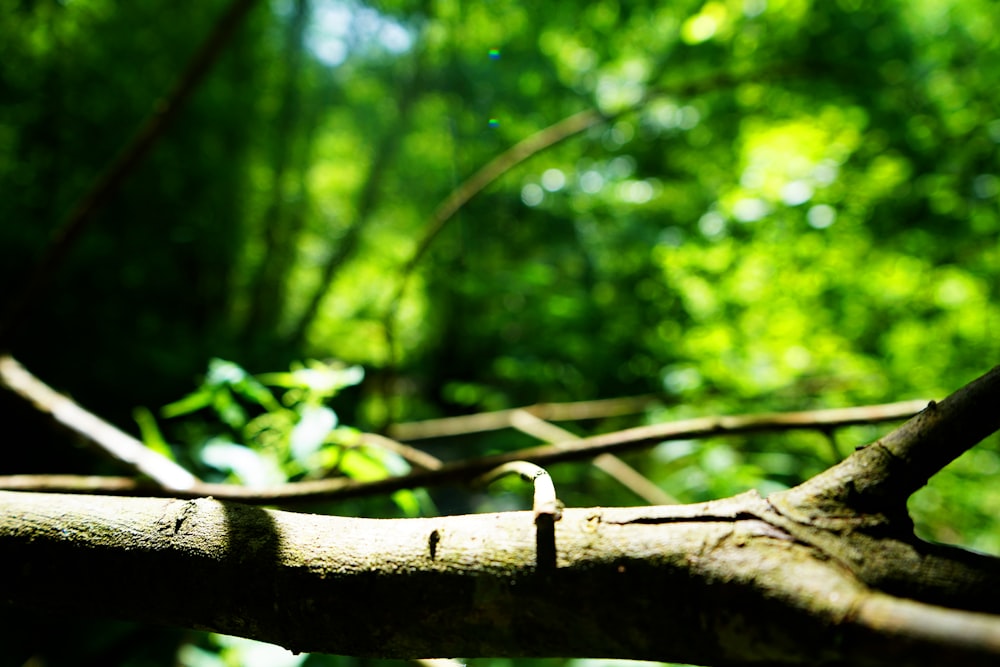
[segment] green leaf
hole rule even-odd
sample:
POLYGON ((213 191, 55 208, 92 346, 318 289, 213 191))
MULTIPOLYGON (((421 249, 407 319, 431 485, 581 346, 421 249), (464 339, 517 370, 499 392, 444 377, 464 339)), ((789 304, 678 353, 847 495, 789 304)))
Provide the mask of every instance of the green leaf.
POLYGON ((385 478, 390 475, 383 462, 376 457, 371 455, 369 448, 357 448, 346 451, 341 460, 339 468, 344 474, 352 479, 360 481, 372 481, 385 478))
POLYGON ((204 464, 221 471, 232 474, 243 484, 260 487, 280 483, 286 481, 284 473, 272 458, 250 448, 221 438, 216 438, 205 444, 200 451, 200 459, 204 464))
POLYGON ((161 408, 160 412, 163 417, 170 418, 192 413, 210 406, 213 401, 214 392, 210 389, 204 386, 180 399, 161 408))
POLYGON ((155 452, 171 460, 176 460, 172 450, 159 429, 154 416, 150 410, 144 407, 138 407, 133 410, 133 417, 139 427, 142 440, 146 446, 155 452))
POLYGON ((215 392, 213 396, 212 406, 222 422, 232 428, 238 430, 244 427, 247 422, 247 416, 246 412, 235 399, 228 389, 223 388, 215 392))
POLYGON ((329 434, 337 426, 337 417, 334 411, 327 407, 306 405, 302 410, 300 419, 291 431, 290 440, 290 453, 295 460, 304 465, 314 453, 320 449, 329 434))

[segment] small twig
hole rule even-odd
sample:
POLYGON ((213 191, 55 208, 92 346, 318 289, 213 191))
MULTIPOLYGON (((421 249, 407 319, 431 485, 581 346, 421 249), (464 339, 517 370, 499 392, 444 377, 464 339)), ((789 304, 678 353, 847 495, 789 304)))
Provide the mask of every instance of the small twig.
POLYGON ((466 665, 455 660, 440 658, 435 658, 431 659, 415 659, 412 661, 421 667, 466 667, 466 665))
POLYGON ((198 479, 184 468, 146 447, 143 443, 89 412, 67 397, 58 393, 34 376, 8 354, 0 357, 0 385, 7 387, 20 397, 34 405, 39 411, 49 414, 55 421, 94 444, 117 460, 153 480, 167 489, 190 489, 198 483, 198 479))
MULTIPOLYGON (((815 429, 817 425, 842 426, 897 420, 913 415, 926 405, 926 401, 910 401, 904 403, 818 411, 699 418, 633 428, 554 445, 546 445, 507 453, 444 464, 439 469, 419 471, 403 476, 363 482, 340 478, 291 483, 263 489, 252 489, 226 484, 200 484, 180 494, 131 482, 130 492, 126 480, 112 478, 105 493, 114 494, 136 493, 159 496, 196 497, 203 495, 255 504, 306 502, 379 495, 404 489, 444 484, 470 479, 505 463, 518 460, 529 460, 539 465, 592 458, 603 453, 639 449, 667 441, 761 432, 815 429)), ((74 488, 71 477, 49 477, 48 483, 33 490, 53 492, 84 492, 74 488)), ((21 476, 0 478, 0 488, 30 489, 21 476)), ((90 492, 99 492, 90 482, 90 492)))
POLYGON ((516 474, 526 481, 533 483, 533 513, 536 530, 536 565, 539 571, 551 572, 557 568, 557 552, 555 523, 562 518, 562 503, 557 499, 551 476, 541 467, 525 461, 512 461, 497 467, 478 478, 474 483, 488 484, 506 475, 516 474))
MULTIPOLYGON (((658 400, 653 395, 566 403, 548 403, 491 412, 396 424, 388 430, 392 437, 403 441, 452 436, 503 429, 510 426, 512 413, 521 410, 547 421, 563 421, 593 419, 639 413, 658 400)), ((904 419, 912 417, 926 405, 926 399, 856 407, 781 413, 768 413, 706 419, 726 420, 729 425, 770 422, 779 430, 786 428, 816 428, 823 429, 904 419)))
POLYGON ((511 461, 489 471, 474 480, 473 485, 487 485, 505 476, 516 474, 524 480, 533 483, 533 511, 536 522, 543 516, 548 516, 557 521, 561 516, 562 507, 556 496, 554 485, 548 472, 539 466, 526 461, 511 461))
POLYGON ((361 433, 361 441, 367 445, 381 448, 398 454, 415 467, 422 470, 437 470, 444 464, 441 460, 423 451, 396 441, 390 438, 374 433, 361 433))
MULTIPOLYGON (((666 505, 679 504, 678 500, 663 490, 620 458, 612 454, 602 454, 593 459, 592 464, 627 488, 640 498, 653 505, 666 505)), ((581 438, 568 431, 536 417, 526 410, 516 410, 510 413, 510 425, 516 429, 550 443, 571 442, 576 441, 581 438)))

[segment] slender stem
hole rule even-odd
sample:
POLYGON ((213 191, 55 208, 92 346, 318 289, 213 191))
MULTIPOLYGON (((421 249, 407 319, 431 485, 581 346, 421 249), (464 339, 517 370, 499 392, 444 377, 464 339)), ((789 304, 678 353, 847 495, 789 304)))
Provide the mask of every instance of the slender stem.
POLYGON ((168 489, 191 489, 199 483, 198 479, 184 468, 147 447, 143 443, 86 410, 67 397, 55 391, 29 372, 11 356, 3 355, 0 359, 0 387, 5 387, 32 404, 40 411, 51 415, 53 420, 89 441, 116 460, 168 489))
POLYGON ((134 137, 94 183, 91 188, 78 202, 68 217, 55 233, 44 254, 30 277, 12 301, 11 305, 0 320, 0 349, 8 345, 15 328, 22 324, 31 305, 38 302, 51 279, 103 204, 114 196, 128 177, 142 162, 204 78, 256 0, 234 0, 214 27, 211 33, 182 74, 173 89, 158 103, 134 137))
MULTIPOLYGON (((791 413, 706 417, 633 428, 572 441, 524 449, 503 454, 448 463, 437 468, 414 472, 408 475, 367 482, 357 482, 344 478, 291 483, 263 489, 251 489, 225 484, 200 484, 183 492, 159 488, 152 488, 117 478, 109 478, 106 494, 138 493, 148 495, 184 497, 210 496, 259 504, 304 502, 379 495, 403 489, 445 484, 468 480, 510 461, 527 460, 537 464, 584 460, 601 454, 649 447, 666 441, 763 432, 774 432, 871 423, 902 418, 898 404, 892 411, 883 406, 791 413)), ((0 488, 57 492, 100 492, 91 477, 79 489, 71 476, 0 476, 0 488)), ((909 406, 911 415, 927 403, 917 402, 909 406)))

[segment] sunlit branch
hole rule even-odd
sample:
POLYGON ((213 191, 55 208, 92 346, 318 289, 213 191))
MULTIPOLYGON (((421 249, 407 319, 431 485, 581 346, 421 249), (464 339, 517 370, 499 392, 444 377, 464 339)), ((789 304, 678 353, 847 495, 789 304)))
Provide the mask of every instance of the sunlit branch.
POLYGON ((666 441, 796 430, 813 430, 899 420, 914 414, 927 405, 926 401, 910 401, 905 403, 816 411, 704 417, 638 427, 566 442, 523 449, 507 453, 448 463, 438 468, 414 472, 408 475, 367 482, 358 482, 345 478, 304 481, 258 489, 225 484, 197 484, 186 490, 163 489, 139 482, 110 477, 106 489, 102 489, 95 479, 87 478, 79 484, 73 476, 16 476, 0 477, 0 488, 54 492, 133 494, 190 498, 209 495, 219 498, 259 504, 284 504, 380 495, 404 489, 464 482, 510 461, 525 460, 541 465, 590 459, 602 454, 647 448, 666 441))
MULTIPOLYGON (((612 454, 602 454, 593 459, 592 464, 597 468, 624 486, 640 498, 653 505, 678 504, 678 500, 663 490, 623 460, 612 454)), ((574 442, 581 438, 571 432, 538 418, 526 410, 515 410, 510 412, 510 427, 549 443, 574 442)))
POLYGON ((233 0, 169 93, 159 100, 137 133, 94 183, 89 190, 78 202, 63 224, 58 228, 31 276, 13 299, 10 307, 0 321, 0 349, 7 344, 14 329, 22 323, 31 304, 39 302, 42 293, 99 208, 114 196, 128 177, 145 158, 204 78, 256 0, 233 0))
POLYGON ((540 515, 559 516, 561 512, 561 505, 557 498, 554 485, 548 472, 536 464, 523 461, 513 461, 501 465, 485 473, 473 481, 474 485, 488 485, 506 476, 516 475, 533 484, 533 512, 537 520, 540 515))
POLYGON ((597 419, 637 414, 657 403, 659 399, 653 395, 560 403, 541 403, 518 408, 420 421, 394 424, 389 427, 391 437, 404 441, 460 435, 505 429, 512 425, 512 415, 518 412, 527 413, 546 421, 564 421, 597 419))
POLYGON ((2 355, 0 359, 0 386, 6 387, 18 396, 34 405, 38 410, 51 416, 53 420, 89 441, 116 460, 163 486, 172 489, 191 489, 199 483, 196 477, 180 466, 147 447, 143 443, 84 409, 67 397, 55 391, 34 376, 9 355, 2 355))
POLYGON ((807 507, 814 515, 816 506, 815 498, 822 498, 831 515, 842 514, 844 507, 863 508, 868 512, 905 513, 905 500, 942 468, 986 437, 1000 429, 1000 365, 989 372, 955 392, 939 403, 932 401, 915 417, 884 437, 856 452, 843 461, 799 486, 779 494, 776 501, 787 514, 794 517, 799 507, 807 507))

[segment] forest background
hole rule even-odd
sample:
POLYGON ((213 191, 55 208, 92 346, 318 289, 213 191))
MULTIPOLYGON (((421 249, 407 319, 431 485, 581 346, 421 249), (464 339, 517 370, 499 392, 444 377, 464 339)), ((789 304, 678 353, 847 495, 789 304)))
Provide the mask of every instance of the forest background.
MULTIPOLYGON (((890 2, 771 0, 559 3, 281 0, 255 6, 154 148, 96 213, 16 320, 5 346, 42 379, 210 479, 273 483, 333 468, 360 478, 399 472, 406 462, 383 453, 344 454, 352 430, 385 431, 394 423, 536 404, 634 396, 650 397, 636 414, 563 425, 581 435, 694 416, 839 407, 943 396, 995 365, 1000 355, 1000 87, 1000 47, 994 4, 985 0, 890 2), (311 441, 299 427, 303 424, 327 430, 311 441)), ((172 86, 225 10, 225 2, 3 1, 0 5, 0 303, 9 314, 62 224, 172 86)), ((755 487, 764 494, 803 481, 886 430, 863 425, 831 433, 803 432, 672 442, 624 458, 666 492, 685 503, 721 497, 755 487)), ((962 457, 913 498, 910 508, 924 537, 1000 554, 999 442, 995 436, 962 457)), ((45 658, 49 665, 88 656, 127 664, 210 664, 267 649, 179 631, 67 621, 45 658)), ((117 471, 49 432, 29 407, 4 399, 6 454, 0 473, 117 471)), ((339 514, 385 516, 523 508, 524 494, 512 487, 501 493, 456 489, 341 502, 326 509, 339 514)), ((562 464, 550 470, 567 505, 625 505, 641 501, 584 464, 562 464)), ((507 431, 420 443, 445 459, 518 449, 532 439, 507 431)), ((309 664, 351 664, 351 658, 298 657, 309 664)))

